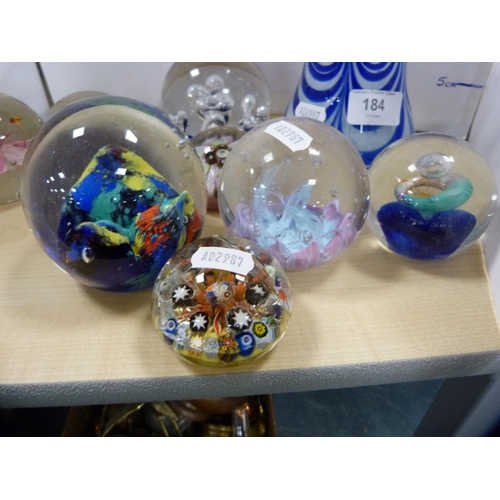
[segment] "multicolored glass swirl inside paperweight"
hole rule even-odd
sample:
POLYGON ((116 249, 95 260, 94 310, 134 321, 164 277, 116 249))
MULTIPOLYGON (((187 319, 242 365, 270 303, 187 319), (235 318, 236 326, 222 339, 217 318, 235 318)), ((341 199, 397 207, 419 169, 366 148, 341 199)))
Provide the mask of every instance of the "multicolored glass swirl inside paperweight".
POLYGON ((459 254, 475 242, 484 232, 491 220, 496 205, 497 193, 495 179, 485 159, 466 141, 442 134, 424 133, 413 135, 396 142, 390 146, 376 158, 370 170, 371 200, 367 224, 382 244, 394 252, 409 258, 424 260, 440 260, 459 254))
POLYGON ((378 63, 362 62, 331 63, 307 62, 304 66, 298 86, 285 114, 289 116, 302 116, 318 120, 330 124, 349 138, 359 151, 368 168, 376 156, 386 147, 393 142, 414 133, 412 115, 406 87, 406 63, 398 62, 382 62, 378 63))
POLYGON ((323 264, 339 256, 349 247, 363 225, 368 209, 369 188, 367 171, 359 153, 345 136, 329 125, 308 118, 288 117, 269 121, 256 127, 239 140, 226 160, 222 173, 219 194, 219 208, 224 223, 230 233, 253 241, 270 252, 286 270, 302 270, 323 264))
POLYGON ((7 203, 19 200, 19 196, 21 188, 21 168, 23 164, 24 158, 31 141, 42 125, 42 121, 31 108, 22 102, 8 95, 0 94, 0 203, 7 203))
POLYGON ((58 265, 83 284, 110 291, 128 292, 152 287, 155 279, 164 264, 177 250, 200 234, 206 211, 206 192, 202 165, 187 137, 177 129, 161 111, 135 100, 118 97, 102 96, 82 100, 66 106, 48 119, 28 150, 23 176, 22 199, 26 217, 41 246, 58 265))
POLYGON ((291 295, 290 286, 281 266, 268 252, 249 241, 230 236, 214 236, 199 239, 177 252, 161 271, 153 289, 152 317, 161 337, 179 354, 189 361, 210 366, 233 366, 261 356, 275 346, 284 333, 291 313, 291 295))

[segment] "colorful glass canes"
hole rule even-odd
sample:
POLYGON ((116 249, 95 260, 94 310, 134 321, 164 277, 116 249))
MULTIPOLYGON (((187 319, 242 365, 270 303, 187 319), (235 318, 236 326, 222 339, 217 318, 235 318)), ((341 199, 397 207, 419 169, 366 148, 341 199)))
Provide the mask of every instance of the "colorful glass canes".
POLYGON ((152 315, 154 323, 161 337, 183 358, 196 363, 211 366, 226 366, 237 365, 265 354, 280 340, 285 331, 291 312, 291 290, 286 276, 280 265, 269 253, 252 242, 231 236, 213 236, 196 240, 176 253, 163 268, 156 281, 153 292, 152 315))
POLYGON ((135 100, 110 96, 102 96, 81 100, 66 106, 50 117, 35 138, 27 154, 23 177, 22 202, 28 222, 42 247, 59 266, 83 284, 105 290, 126 292, 150 288, 163 265, 177 250, 200 234, 206 211, 206 192, 202 166, 187 137, 178 130, 161 111, 135 100))
POLYGON ((367 167, 371 165, 372 161, 383 149, 396 140, 414 133, 413 120, 406 85, 406 63, 305 63, 299 84, 286 112, 287 115, 307 116, 328 123, 336 128, 349 138, 359 151, 367 167))
POLYGON ((166 75, 162 90, 162 108, 175 123, 191 137, 208 128, 227 126, 247 131, 268 118, 271 110, 271 96, 269 87, 263 73, 255 63, 207 62, 194 62, 192 63, 174 63, 166 75))
POLYGON ((8 95, 0 94, 0 203, 7 203, 19 200, 21 185, 21 171, 25 156, 31 141, 42 125, 42 121, 35 111, 22 102, 8 95))
POLYGON ((326 263, 342 254, 352 243, 364 223, 368 208, 369 189, 367 172, 361 157, 350 141, 333 127, 308 118, 289 117, 271 120, 255 128, 239 140, 228 157, 222 171, 219 195, 219 206, 222 219, 230 234, 250 239, 267 250, 288 270, 302 270, 326 263))
POLYGON ((495 207, 497 195, 495 181, 487 163, 467 142, 447 135, 426 133, 413 135, 394 143, 376 158, 370 171, 371 199, 368 225, 383 244, 393 251, 407 257, 424 260, 439 260, 455 255, 466 249, 479 238, 489 224, 495 207))

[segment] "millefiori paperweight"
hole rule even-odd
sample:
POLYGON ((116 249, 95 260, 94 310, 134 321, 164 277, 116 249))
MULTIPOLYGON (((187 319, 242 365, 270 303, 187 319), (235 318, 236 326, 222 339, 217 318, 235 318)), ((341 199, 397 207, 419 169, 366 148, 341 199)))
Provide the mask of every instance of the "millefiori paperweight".
POLYGON ((199 239, 186 246, 174 255, 164 267, 158 277, 153 290, 152 318, 160 336, 183 358, 196 363, 211 366, 230 366, 237 365, 265 354, 280 340, 284 333, 291 314, 291 292, 288 280, 281 266, 267 251, 250 241, 231 236, 212 236, 199 239))

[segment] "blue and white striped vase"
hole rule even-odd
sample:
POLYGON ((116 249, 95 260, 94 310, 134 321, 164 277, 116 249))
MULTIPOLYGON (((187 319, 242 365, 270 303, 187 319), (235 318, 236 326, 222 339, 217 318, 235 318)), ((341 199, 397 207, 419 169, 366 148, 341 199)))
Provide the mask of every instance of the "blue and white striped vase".
POLYGON ((376 156, 391 143, 414 132, 413 120, 406 85, 406 63, 390 62, 374 63, 364 62, 330 63, 306 62, 300 80, 294 95, 286 111, 285 116, 304 116, 328 123, 339 130, 351 140, 360 153, 368 169, 376 156))

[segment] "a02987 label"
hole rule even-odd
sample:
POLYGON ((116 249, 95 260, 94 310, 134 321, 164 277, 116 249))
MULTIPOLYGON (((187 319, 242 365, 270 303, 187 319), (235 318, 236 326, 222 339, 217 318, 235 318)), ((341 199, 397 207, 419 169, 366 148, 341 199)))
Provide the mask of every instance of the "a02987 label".
POLYGON ((312 137, 298 127, 284 120, 281 120, 268 126, 264 131, 265 132, 277 139, 288 147, 294 152, 303 150, 309 147, 312 141, 312 137))
POLYGON ((295 115, 298 116, 312 119, 324 122, 326 118, 326 113, 325 108, 310 103, 302 102, 301 100, 295 109, 295 115))
POLYGON ((400 122, 400 116, 403 94, 399 92, 372 90, 350 90, 349 97, 347 115, 347 122, 352 125, 398 126, 400 122))
POLYGON ((207 268, 225 270, 238 274, 245 275, 253 269, 254 263, 252 255, 246 252, 234 249, 219 247, 201 247, 191 256, 191 263, 194 268, 207 268))

